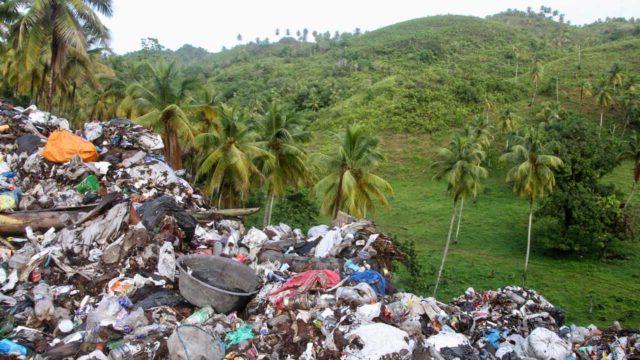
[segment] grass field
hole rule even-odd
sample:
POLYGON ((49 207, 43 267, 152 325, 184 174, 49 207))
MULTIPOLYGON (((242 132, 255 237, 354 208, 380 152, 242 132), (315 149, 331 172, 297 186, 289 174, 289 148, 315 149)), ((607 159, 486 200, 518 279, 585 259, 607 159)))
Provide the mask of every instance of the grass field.
MULTIPOLYGON (((468 201, 464 210, 460 239, 450 250, 438 296, 443 301, 463 293, 469 286, 478 289, 495 288, 511 284, 520 284, 526 246, 527 202, 518 198, 504 182, 505 166, 494 162, 486 186, 476 201, 468 201)), ((594 323, 600 326, 610 325, 612 321, 618 320, 625 326, 640 327, 640 246, 636 243, 628 246, 629 260, 604 261, 553 254, 538 247, 534 237, 527 285, 539 291, 553 303, 566 310, 568 321, 583 324, 594 323)), ((440 263, 450 217, 451 199, 445 195, 445 184, 434 180, 426 159, 431 148, 429 139, 395 135, 384 140, 384 146, 388 159, 380 171, 393 185, 396 194, 390 199, 390 206, 379 210, 375 218, 381 230, 399 239, 414 240, 427 271, 424 281, 432 286, 440 263)), ((630 164, 624 164, 603 181, 616 183, 622 190, 629 190, 630 164)), ((640 195, 636 194, 634 201, 640 204, 640 195)))

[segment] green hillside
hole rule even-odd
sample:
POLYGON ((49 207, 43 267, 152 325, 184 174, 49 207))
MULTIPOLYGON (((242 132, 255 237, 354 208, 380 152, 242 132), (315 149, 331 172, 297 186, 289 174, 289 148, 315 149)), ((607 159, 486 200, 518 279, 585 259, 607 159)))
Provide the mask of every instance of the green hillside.
MULTIPOLYGON (((403 132, 436 132, 451 126, 460 126, 471 116, 482 111, 486 99, 498 107, 528 99, 532 90, 527 73, 534 60, 539 59, 546 65, 541 87, 558 75, 563 94, 572 94, 579 76, 595 80, 615 62, 620 62, 628 74, 637 74, 639 36, 632 24, 615 22, 582 27, 573 26, 537 16, 528 17, 518 13, 503 13, 486 19, 453 15, 428 17, 399 23, 357 36, 346 34, 337 39, 321 38, 314 43, 285 38, 276 43, 252 43, 214 54, 188 46, 174 52, 164 52, 158 56, 181 62, 185 74, 198 77, 212 86, 223 101, 231 101, 252 107, 273 98, 290 105, 313 123, 317 130, 336 129, 349 122, 367 123, 371 128, 403 132), (607 35, 613 29, 621 29, 617 40, 609 40, 607 35), (577 75, 578 48, 582 57, 582 70, 577 75), (518 55, 519 81, 515 81, 516 63, 514 50, 518 55)), ((127 55, 135 60, 150 55, 141 52, 127 55)))

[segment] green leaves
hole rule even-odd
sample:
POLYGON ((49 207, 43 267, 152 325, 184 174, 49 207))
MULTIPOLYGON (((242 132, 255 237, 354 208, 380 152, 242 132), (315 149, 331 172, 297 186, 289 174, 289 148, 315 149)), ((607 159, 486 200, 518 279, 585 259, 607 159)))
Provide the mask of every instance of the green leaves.
POLYGON ((508 172, 506 181, 512 185, 514 192, 521 196, 532 200, 538 196, 543 198, 546 192, 551 192, 555 184, 555 176, 553 170, 558 169, 563 163, 561 159, 555 156, 546 153, 547 144, 543 140, 544 131, 542 127, 530 127, 526 132, 524 136, 520 138, 520 143, 511 147, 510 151, 502 155, 501 160, 516 164, 508 172))
POLYGON ((353 125, 348 127, 337 136, 337 141, 340 145, 335 154, 325 160, 327 175, 317 183, 314 189, 317 196, 322 199, 320 211, 324 214, 331 215, 336 214, 337 208, 343 210, 356 217, 365 217, 370 213, 375 213, 375 203, 387 205, 387 195, 393 194, 393 189, 387 181, 371 172, 384 157, 379 148, 379 139, 370 135, 361 126, 353 125))
MULTIPOLYGON (((486 156, 484 151, 482 145, 473 138, 457 134, 453 136, 446 148, 441 148, 437 150, 437 161, 433 164, 436 171, 435 178, 445 178, 447 181, 447 191, 454 200, 464 197, 471 196, 476 197, 481 187, 481 180, 488 176, 488 170, 481 165, 486 156)), ((472 135, 476 131, 471 131, 472 135)))

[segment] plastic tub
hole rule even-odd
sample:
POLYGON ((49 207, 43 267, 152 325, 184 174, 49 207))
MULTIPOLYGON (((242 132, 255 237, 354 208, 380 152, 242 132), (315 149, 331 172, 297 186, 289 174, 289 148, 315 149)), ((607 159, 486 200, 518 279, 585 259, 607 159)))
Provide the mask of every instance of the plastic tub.
POLYGON ((177 264, 179 271, 179 289, 182 296, 191 303, 199 307, 211 305, 216 312, 225 314, 244 308, 252 296, 259 292, 260 284, 260 279, 251 268, 232 259, 211 255, 196 254, 183 256, 178 259, 177 264))

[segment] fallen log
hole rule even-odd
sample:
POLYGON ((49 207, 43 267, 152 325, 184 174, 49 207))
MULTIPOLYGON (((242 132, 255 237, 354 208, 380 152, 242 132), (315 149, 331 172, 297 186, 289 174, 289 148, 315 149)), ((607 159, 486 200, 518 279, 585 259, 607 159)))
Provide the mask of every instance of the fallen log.
POLYGON ((52 227, 59 229, 71 225, 75 222, 88 211, 93 207, 87 207, 77 208, 77 207, 72 210, 61 210, 57 209, 29 211, 21 211, 10 213, 0 214, 0 235, 21 235, 25 233, 25 227, 30 227, 35 231, 39 231, 43 232, 52 227))
POLYGON ((223 219, 236 218, 241 218, 259 212, 260 208, 256 207, 257 208, 250 208, 228 209, 218 209, 196 212, 190 212, 190 215, 194 217, 199 222, 215 220, 223 219))

